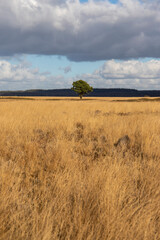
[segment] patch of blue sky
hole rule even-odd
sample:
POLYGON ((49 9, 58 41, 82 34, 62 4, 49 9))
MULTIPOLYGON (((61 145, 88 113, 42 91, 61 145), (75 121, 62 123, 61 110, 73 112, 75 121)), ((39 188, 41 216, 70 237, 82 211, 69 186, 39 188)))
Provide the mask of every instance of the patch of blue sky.
POLYGON ((160 58, 153 58, 149 57, 151 58, 147 57, 145 58, 139 58, 138 60, 141 62, 147 62, 151 60, 156 60, 160 61, 160 58))
MULTIPOLYGON (((21 57, 17 57, 9 59, 8 60, 10 63, 15 64, 22 62, 22 63, 27 65, 32 68, 38 68, 40 73, 48 72, 49 73, 55 76, 60 75, 67 77, 75 77, 82 74, 87 73, 89 74, 100 68, 107 60, 98 61, 92 62, 77 62, 69 61, 66 57, 58 56, 29 55, 25 55, 21 57), (66 67, 70 67, 71 71, 65 72, 66 67)), ((149 61, 154 58, 139 58, 138 60, 141 62, 145 62, 149 61)), ((123 60, 115 60, 118 62, 125 61, 123 60)), ((160 60, 159 58, 156 60, 160 60)))
MULTIPOLYGON (((118 2, 118 0, 109 0, 109 2, 111 2, 113 4, 117 4, 118 2)), ((82 3, 88 2, 88 0, 80 0, 81 4, 82 3)), ((101 0, 97 0, 95 1, 99 1, 101 0)), ((104 1, 106 0, 102 0, 104 1)))
MULTIPOLYGON (((147 57, 143 58, 139 58, 135 59, 136 58, 127 59, 123 60, 125 59, 114 59, 116 63, 117 62, 123 62, 132 60, 136 60, 137 61, 138 60, 140 62, 147 62, 153 60, 155 60, 160 61, 160 58, 156 58, 147 57)), ((105 63, 107 61, 106 59, 105 63)))
POLYGON ((53 75, 63 75, 69 77, 74 77, 77 75, 85 73, 92 73, 103 65, 105 61, 85 62, 75 62, 69 61, 66 57, 52 56, 43 56, 31 55, 27 55, 26 58, 27 61, 31 63, 33 68, 38 68, 41 73, 45 72, 49 72, 53 75), (66 67, 67 67, 69 66, 71 67, 71 71, 70 71, 67 73, 64 71, 66 67))
POLYGON ((113 4, 117 4, 118 2, 118 0, 111 0, 109 1, 113 4))
POLYGON ((80 0, 81 4, 82 3, 88 2, 88 0, 80 0))

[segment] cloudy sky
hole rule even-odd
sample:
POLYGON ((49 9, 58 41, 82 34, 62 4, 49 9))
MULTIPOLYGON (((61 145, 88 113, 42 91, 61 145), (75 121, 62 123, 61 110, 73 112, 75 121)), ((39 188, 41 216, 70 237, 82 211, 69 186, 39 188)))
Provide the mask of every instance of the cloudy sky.
POLYGON ((160 0, 80 0, 0 0, 0 90, 7 90, 34 89, 70 88, 73 81, 82 79, 90 83, 93 87, 106 88, 115 88, 160 89, 160 0))

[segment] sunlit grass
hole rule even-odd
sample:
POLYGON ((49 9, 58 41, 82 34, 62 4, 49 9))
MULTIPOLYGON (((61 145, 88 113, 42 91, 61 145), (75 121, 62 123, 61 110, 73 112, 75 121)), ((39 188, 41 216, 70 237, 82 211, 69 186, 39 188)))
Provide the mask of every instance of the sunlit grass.
POLYGON ((0 240, 40 240, 64 239, 82 240, 123 240, 160 239, 160 186, 159 182, 160 176, 160 107, 159 102, 135 102, 118 102, 112 100, 123 100, 112 98, 95 98, 85 101, 80 101, 76 98, 36 98, 31 101, 1 98, 0 103, 0 193, 0 240), (130 139, 130 146, 126 149, 115 148, 114 143, 124 135, 128 135, 130 139), (46 101, 51 99, 55 101, 46 101))

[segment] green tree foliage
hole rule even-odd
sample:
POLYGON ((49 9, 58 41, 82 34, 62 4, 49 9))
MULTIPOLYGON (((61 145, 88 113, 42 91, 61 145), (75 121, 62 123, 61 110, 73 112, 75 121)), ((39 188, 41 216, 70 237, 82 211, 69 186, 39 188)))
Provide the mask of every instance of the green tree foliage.
POLYGON ((83 96, 88 93, 93 91, 93 88, 86 82, 82 80, 77 80, 79 81, 76 81, 72 83, 73 87, 71 88, 74 92, 75 91, 79 96, 81 100, 83 96))

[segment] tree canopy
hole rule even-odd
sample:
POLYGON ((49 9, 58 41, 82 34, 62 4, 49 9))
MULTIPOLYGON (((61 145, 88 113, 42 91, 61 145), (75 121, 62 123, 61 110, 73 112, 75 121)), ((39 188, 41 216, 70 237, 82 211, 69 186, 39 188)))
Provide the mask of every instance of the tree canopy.
POLYGON ((79 96, 81 100, 83 96, 88 93, 93 91, 93 88, 86 82, 82 80, 77 80, 79 81, 76 81, 72 83, 73 87, 71 88, 74 92, 75 91, 79 96))

